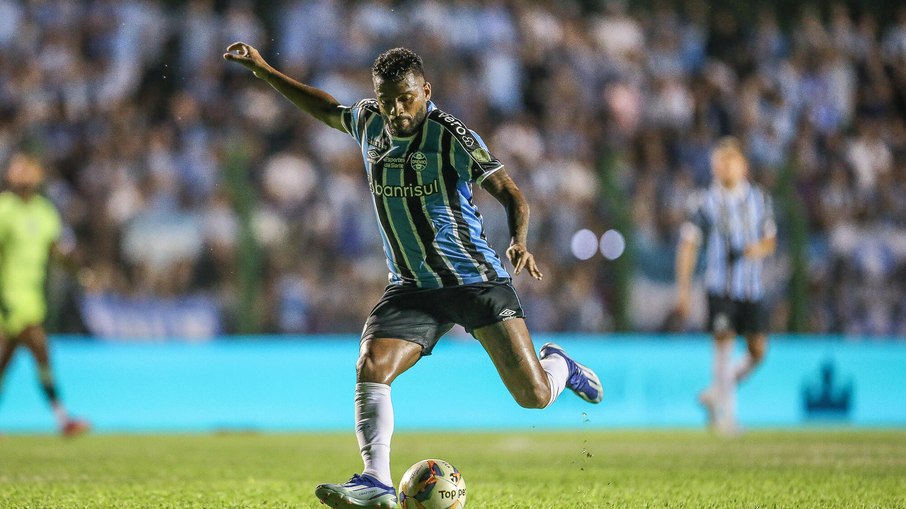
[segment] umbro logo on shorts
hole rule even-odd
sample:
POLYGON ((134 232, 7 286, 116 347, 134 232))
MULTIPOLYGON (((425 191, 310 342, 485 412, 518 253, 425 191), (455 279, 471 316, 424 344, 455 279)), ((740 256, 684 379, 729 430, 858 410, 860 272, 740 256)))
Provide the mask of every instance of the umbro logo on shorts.
POLYGON ((497 315, 505 318, 513 317, 516 313, 516 311, 509 309, 505 309, 497 315))

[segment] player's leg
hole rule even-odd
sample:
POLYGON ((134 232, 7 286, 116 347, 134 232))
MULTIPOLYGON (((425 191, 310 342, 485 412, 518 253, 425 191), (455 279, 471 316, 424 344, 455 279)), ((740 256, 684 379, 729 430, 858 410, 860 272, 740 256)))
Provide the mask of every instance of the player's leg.
POLYGON ((544 408, 553 403, 566 386, 585 400, 594 403, 600 402, 603 396, 603 390, 596 374, 588 368, 576 362, 560 347, 550 342, 542 347, 539 360, 535 355, 534 346, 524 320, 520 318, 514 318, 475 329, 473 333, 488 353, 506 387, 519 405, 528 408, 544 408))
POLYGON ((711 400, 706 406, 710 406, 710 422, 717 431, 723 433, 731 433, 736 426, 735 421, 735 399, 736 387, 732 359, 736 336, 735 332, 723 332, 714 335, 715 351, 713 373, 713 391, 710 396, 711 400))
POLYGON ((594 403, 600 402, 603 394, 600 381, 593 371, 575 361, 560 347, 550 342, 541 348, 540 359, 536 357, 533 343, 523 318, 524 314, 517 294, 509 280, 471 284, 450 291, 445 302, 447 311, 454 322, 462 324, 483 346, 491 358, 502 380, 519 405, 530 408, 544 408, 553 402, 566 386, 587 401, 594 403))
POLYGON ((401 374, 413 366, 422 355, 423 349, 421 345, 410 340, 387 338, 376 338, 363 340, 360 347, 360 352, 356 367, 357 383, 372 383, 389 385, 401 374))
POLYGON ((750 333, 745 335, 747 347, 747 352, 734 368, 734 377, 737 384, 746 379, 762 362, 765 356, 767 350, 768 340, 767 334, 762 332, 758 333, 750 333))
POLYGON ((708 301, 709 311, 709 318, 708 329, 712 334, 714 342, 714 350, 712 374, 712 384, 699 394, 699 401, 707 412, 709 426, 719 431, 735 427, 735 378, 732 361, 733 352, 736 335, 735 317, 737 313, 735 302, 721 296, 709 295, 708 301))
POLYGON ((421 345, 407 340, 390 338, 375 338, 362 340, 357 367, 357 380, 355 392, 355 430, 364 466, 362 474, 356 474, 348 482, 340 484, 323 484, 316 487, 315 494, 323 503, 335 508, 370 507, 390 509, 396 507, 396 496, 390 472, 390 449, 394 423, 390 384, 401 374, 414 365, 422 355, 423 349, 421 345))
POLYGON ((415 364, 422 355, 429 354, 437 340, 451 325, 442 323, 425 308, 424 304, 431 301, 433 292, 391 285, 370 314, 363 332, 357 368, 357 381, 355 393, 355 429, 364 466, 362 474, 356 474, 348 482, 340 484, 321 484, 314 491, 319 500, 333 508, 351 508, 355 507, 396 508, 396 496, 390 472, 390 447, 394 424, 390 385, 397 377, 415 364))
POLYGON ((46 334, 42 326, 38 325, 28 325, 17 335, 17 340, 26 346, 31 352, 37 365, 40 384, 47 400, 51 406, 58 422, 61 432, 67 436, 74 436, 86 432, 90 427, 87 422, 71 418, 60 401, 56 383, 52 370, 46 334))
POLYGON ((59 401, 56 385, 50 364, 50 360, 46 337, 42 328, 34 325, 30 325, 25 327, 17 336, 17 340, 26 346, 32 354, 36 364, 40 384, 43 392, 48 402, 53 406, 55 411, 59 416, 62 410, 59 401))
POLYGON ((473 335, 477 338, 489 355, 506 387, 519 405, 526 408, 543 408, 549 405, 565 387, 569 372, 566 362, 561 357, 549 362, 552 366, 551 373, 545 371, 537 357, 528 331, 523 319, 517 318, 492 324, 474 330, 473 335))
POLYGON ((357 365, 357 380, 355 398, 355 411, 356 433, 364 466, 363 474, 373 476, 388 486, 392 484, 390 469, 390 444, 394 426, 394 417, 391 399, 391 383, 401 374, 413 366, 423 354, 421 345, 407 340, 386 338, 376 338, 363 341, 360 348, 360 354, 357 365))
POLYGON ((737 383, 747 378, 751 373, 762 361, 766 353, 768 340, 767 336, 768 324, 767 308, 762 300, 741 303, 740 324, 740 332, 745 337, 747 345, 747 351, 734 369, 734 375, 737 383))
POLYGON ((13 356, 18 345, 13 339, 0 336, 0 398, 2 398, 6 370, 13 356))
POLYGON ((16 299, 7 303, 6 327, 9 334, 15 342, 24 346, 30 351, 37 366, 37 372, 41 388, 48 402, 52 406, 58 421, 62 426, 66 416, 58 400, 58 393, 51 368, 46 336, 43 329, 40 325, 43 321, 46 308, 43 302, 43 297, 37 295, 33 292, 25 291, 17 293, 16 299))

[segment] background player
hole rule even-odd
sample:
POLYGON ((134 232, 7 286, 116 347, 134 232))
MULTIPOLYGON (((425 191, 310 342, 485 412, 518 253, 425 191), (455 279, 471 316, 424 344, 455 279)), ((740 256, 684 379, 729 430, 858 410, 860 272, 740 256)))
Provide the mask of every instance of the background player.
POLYGON ((700 244, 705 241, 706 285, 708 296, 708 328, 715 340, 713 383, 698 396, 709 415, 709 424, 722 434, 733 434, 738 430, 735 415, 735 398, 736 384, 745 379, 762 360, 766 351, 768 318, 764 302, 763 259, 774 252, 776 245, 776 227, 769 195, 747 179, 748 165, 739 143, 735 138, 723 138, 711 153, 713 184, 695 199, 689 220, 683 224, 676 262, 677 291, 677 312, 685 319, 689 314, 691 303, 691 283, 700 244), (734 341, 737 334, 742 334, 747 342, 748 352, 734 367, 732 360, 734 341))
POLYGON ((49 257, 53 253, 60 254, 56 241, 61 231, 61 220, 52 203, 37 192, 44 179, 44 170, 35 159, 23 154, 15 154, 10 160, 5 179, 9 189, 0 193, 0 304, 3 335, 0 339, 0 394, 5 372, 18 346, 22 345, 30 350, 37 364, 41 387, 54 412, 61 431, 65 436, 73 436, 86 432, 90 425, 85 421, 71 418, 61 404, 51 368, 46 335, 43 326, 47 308, 44 292, 44 285, 49 257))
POLYGON ((367 320, 361 342, 355 399, 356 430, 365 469, 344 484, 323 484, 316 489, 317 498, 333 507, 396 507, 396 496, 390 473, 390 441, 394 425, 389 385, 424 355, 429 355, 437 340, 457 322, 481 342, 515 400, 523 407, 542 408, 551 405, 566 385, 587 401, 598 403, 603 393, 596 375, 567 356, 556 344, 543 345, 539 360, 526 327, 522 309, 505 269, 483 234, 480 216, 471 199, 471 182, 479 184, 505 206, 512 240, 506 253, 517 275, 524 269, 537 280, 543 277, 526 245, 529 211, 525 198, 478 136, 457 119, 437 109, 431 101, 431 87, 424 77, 421 59, 408 49, 396 48, 379 56, 371 69, 376 99, 365 99, 347 108, 324 91, 297 82, 271 67, 255 48, 243 43, 234 43, 223 57, 244 65, 303 110, 333 128, 349 133, 360 144, 392 281, 367 320))

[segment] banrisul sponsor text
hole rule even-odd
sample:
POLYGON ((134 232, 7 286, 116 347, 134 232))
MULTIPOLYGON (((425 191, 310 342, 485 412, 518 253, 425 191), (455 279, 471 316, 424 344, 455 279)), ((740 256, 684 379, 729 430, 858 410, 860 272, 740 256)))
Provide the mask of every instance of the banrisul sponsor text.
POLYGON ((369 188, 372 193, 377 196, 394 197, 419 197, 432 195, 439 191, 439 184, 437 179, 427 184, 417 185, 413 184, 405 185, 385 185, 369 180, 369 188))

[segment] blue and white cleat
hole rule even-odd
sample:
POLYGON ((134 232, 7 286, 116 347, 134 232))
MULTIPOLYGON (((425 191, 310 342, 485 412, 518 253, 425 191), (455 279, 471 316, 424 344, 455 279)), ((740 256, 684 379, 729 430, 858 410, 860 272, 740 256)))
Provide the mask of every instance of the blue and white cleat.
POLYGON ((584 400, 591 403, 600 403, 603 398, 603 388, 599 378, 591 369, 575 361, 565 353, 562 347, 552 342, 548 342, 541 347, 539 354, 540 359, 544 359, 552 355, 558 355, 565 360, 569 368, 569 376, 567 380, 567 387, 584 400))
POLYGON ((321 502, 335 509, 367 508, 382 509, 395 509, 397 505, 397 498, 395 489, 382 483, 370 475, 364 475, 354 474, 350 480, 342 484, 322 484, 317 486, 315 494, 321 502))

